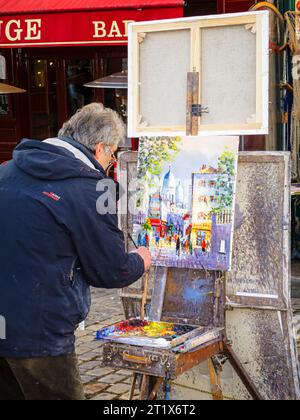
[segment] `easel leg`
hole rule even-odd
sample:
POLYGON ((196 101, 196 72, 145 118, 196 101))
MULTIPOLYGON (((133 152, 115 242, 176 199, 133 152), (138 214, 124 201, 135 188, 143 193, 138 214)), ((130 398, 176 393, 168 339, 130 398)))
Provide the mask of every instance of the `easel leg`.
POLYGON ((140 396, 140 400, 147 400, 149 395, 149 386, 150 378, 149 376, 144 374, 142 377, 141 387, 140 396))
POLYGON ((140 400, 155 400, 157 396, 157 394, 160 388, 163 383, 163 378, 158 378, 153 376, 147 375, 143 375, 142 379, 140 396, 140 400))
POLYGON ((163 379, 162 378, 158 378, 157 377, 156 382, 151 393, 150 392, 149 400, 155 400, 157 396, 157 394, 160 388, 163 383, 163 379))
POLYGON ((223 400, 223 395, 221 385, 220 376, 216 369, 212 360, 213 359, 208 359, 208 366, 210 378, 211 387, 211 391, 213 396, 213 400, 223 400))
POLYGON ((230 345, 228 343, 224 342, 223 341, 224 351, 228 358, 230 363, 240 378, 246 388, 254 400, 264 400, 248 374, 239 360, 237 356, 230 345))
POLYGON ((129 400, 132 400, 133 398, 136 385, 137 379, 137 375, 138 375, 137 373, 133 373, 132 380, 131 388, 130 391, 129 396, 129 400))

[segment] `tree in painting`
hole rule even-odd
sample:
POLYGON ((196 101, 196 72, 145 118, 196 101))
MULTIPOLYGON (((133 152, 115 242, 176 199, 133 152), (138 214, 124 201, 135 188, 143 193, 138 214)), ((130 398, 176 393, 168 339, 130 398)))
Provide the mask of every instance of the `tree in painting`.
POLYGON ((161 175, 162 170, 164 162, 173 162, 178 154, 180 150, 179 146, 182 140, 180 137, 157 137, 154 142, 152 138, 142 138, 140 141, 139 168, 138 173, 139 178, 145 178, 147 175, 147 173, 157 176, 161 175))
POLYGON ((162 172, 164 163, 167 162, 172 163, 180 151, 179 147, 182 140, 180 137, 158 137, 154 139, 145 137, 140 139, 139 165, 138 168, 138 185, 137 204, 137 208, 141 207, 143 197, 145 196, 145 192, 144 188, 146 183, 148 188, 153 188, 157 187, 156 182, 162 172))
POLYGON ((218 161, 218 167, 219 175, 216 182, 217 189, 219 193, 217 205, 211 210, 211 214, 215 213, 219 213, 223 211, 227 210, 231 208, 233 203, 234 181, 235 169, 235 163, 236 157, 234 153, 225 148, 224 152, 219 156, 218 161))

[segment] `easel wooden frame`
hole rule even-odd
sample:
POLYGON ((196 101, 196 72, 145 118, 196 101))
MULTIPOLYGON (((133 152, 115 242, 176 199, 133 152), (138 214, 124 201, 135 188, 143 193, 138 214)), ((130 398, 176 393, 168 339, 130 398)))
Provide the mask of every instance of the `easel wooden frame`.
POLYGON ((268 11, 223 15, 161 21, 156 21, 148 23, 137 23, 129 25, 129 67, 128 96, 129 100, 128 107, 128 131, 130 137, 153 136, 169 135, 174 136, 185 136, 186 126, 147 126, 141 122, 140 103, 140 86, 139 69, 140 63, 139 46, 144 40, 148 33, 168 31, 190 30, 191 53, 190 60, 190 72, 196 72, 200 73, 199 98, 201 104, 201 29, 226 26, 244 25, 249 29, 255 24, 257 33, 256 42, 256 113, 253 121, 243 124, 202 125, 200 120, 198 135, 234 135, 257 134, 268 134, 268 68, 269 62, 267 37, 269 24, 268 11))
MULTIPOLYGON (((290 297, 290 255, 289 251, 290 207, 289 200, 290 192, 289 185, 290 171, 289 154, 285 152, 244 152, 239 154, 239 168, 237 184, 237 196, 235 218, 235 237, 234 242, 232 272, 226 275, 226 323, 228 330, 228 337, 231 341, 234 349, 252 379, 265 399, 282 400, 299 399, 299 368, 293 332, 290 297), (274 284, 266 287, 270 270, 264 270, 265 263, 274 259, 280 263, 271 266, 271 274, 274 284), (256 244, 261 243, 266 252, 260 250, 258 255, 253 254, 253 240, 256 244), (244 292, 255 291, 263 296, 256 296, 256 302, 248 293, 240 295, 244 292), (279 295, 277 300, 267 301, 266 293, 279 295), (274 234, 273 224, 278 222, 279 233, 274 234), (248 234, 249 224, 254 226, 253 236, 248 234), (265 220, 262 216, 261 208, 264 208, 265 220), (256 276, 252 276, 254 267, 256 276), (277 245, 273 246, 275 240, 277 245)), ((137 152, 126 152, 119 156, 119 180, 125 192, 120 201, 120 226, 124 233, 129 252, 134 248, 126 232, 132 232, 132 223, 130 214, 126 215, 127 200, 131 200, 131 192, 126 189, 136 177, 137 165, 137 152)), ((138 316, 141 304, 142 288, 139 284, 121 291, 126 318, 138 316)), ((212 389, 218 392, 218 387, 213 383, 211 388, 207 381, 209 372, 202 374, 202 370, 191 371, 191 375, 196 381, 192 387, 198 393, 212 393, 212 389)), ((235 374, 226 391, 227 398, 250 399, 249 393, 243 388, 235 374)), ((190 393, 177 382, 175 388, 176 398, 189 398, 190 393)), ((150 273, 150 289, 153 289, 153 273, 150 273)), ((157 276, 161 276, 162 267, 158 267, 157 276)), ((220 367, 219 360, 215 359, 215 367, 220 367)), ((149 289, 148 303, 151 299, 151 293, 149 289)), ((160 313, 152 315, 159 319, 160 313)))

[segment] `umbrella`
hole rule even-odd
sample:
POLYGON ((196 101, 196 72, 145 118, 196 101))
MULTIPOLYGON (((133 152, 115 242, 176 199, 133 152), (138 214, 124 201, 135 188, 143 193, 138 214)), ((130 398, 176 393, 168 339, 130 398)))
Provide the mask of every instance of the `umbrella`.
POLYGON ((21 88, 16 87, 6 84, 0 83, 0 94, 20 93, 22 93, 27 92, 23 89, 19 89, 21 88))
POLYGON ((94 88, 102 88, 121 89, 127 89, 128 83, 127 78, 128 80, 127 72, 125 71, 121 71, 123 72, 113 74, 105 77, 85 84, 84 86, 94 88))

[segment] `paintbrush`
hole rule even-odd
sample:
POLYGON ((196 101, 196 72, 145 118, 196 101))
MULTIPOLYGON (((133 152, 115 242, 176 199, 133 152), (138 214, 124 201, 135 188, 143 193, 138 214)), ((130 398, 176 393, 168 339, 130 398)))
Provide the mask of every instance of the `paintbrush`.
MULTIPOLYGON (((145 307, 147 303, 148 292, 149 276, 149 272, 146 272, 145 275, 144 288, 142 296, 141 309, 141 319, 143 320, 145 317, 145 307)), ((134 245, 137 250, 138 248, 138 247, 135 242, 130 233, 128 233, 128 236, 134 245)))
POLYGON ((128 236, 129 238, 132 242, 136 249, 138 249, 138 247, 135 242, 130 233, 128 233, 128 236))

